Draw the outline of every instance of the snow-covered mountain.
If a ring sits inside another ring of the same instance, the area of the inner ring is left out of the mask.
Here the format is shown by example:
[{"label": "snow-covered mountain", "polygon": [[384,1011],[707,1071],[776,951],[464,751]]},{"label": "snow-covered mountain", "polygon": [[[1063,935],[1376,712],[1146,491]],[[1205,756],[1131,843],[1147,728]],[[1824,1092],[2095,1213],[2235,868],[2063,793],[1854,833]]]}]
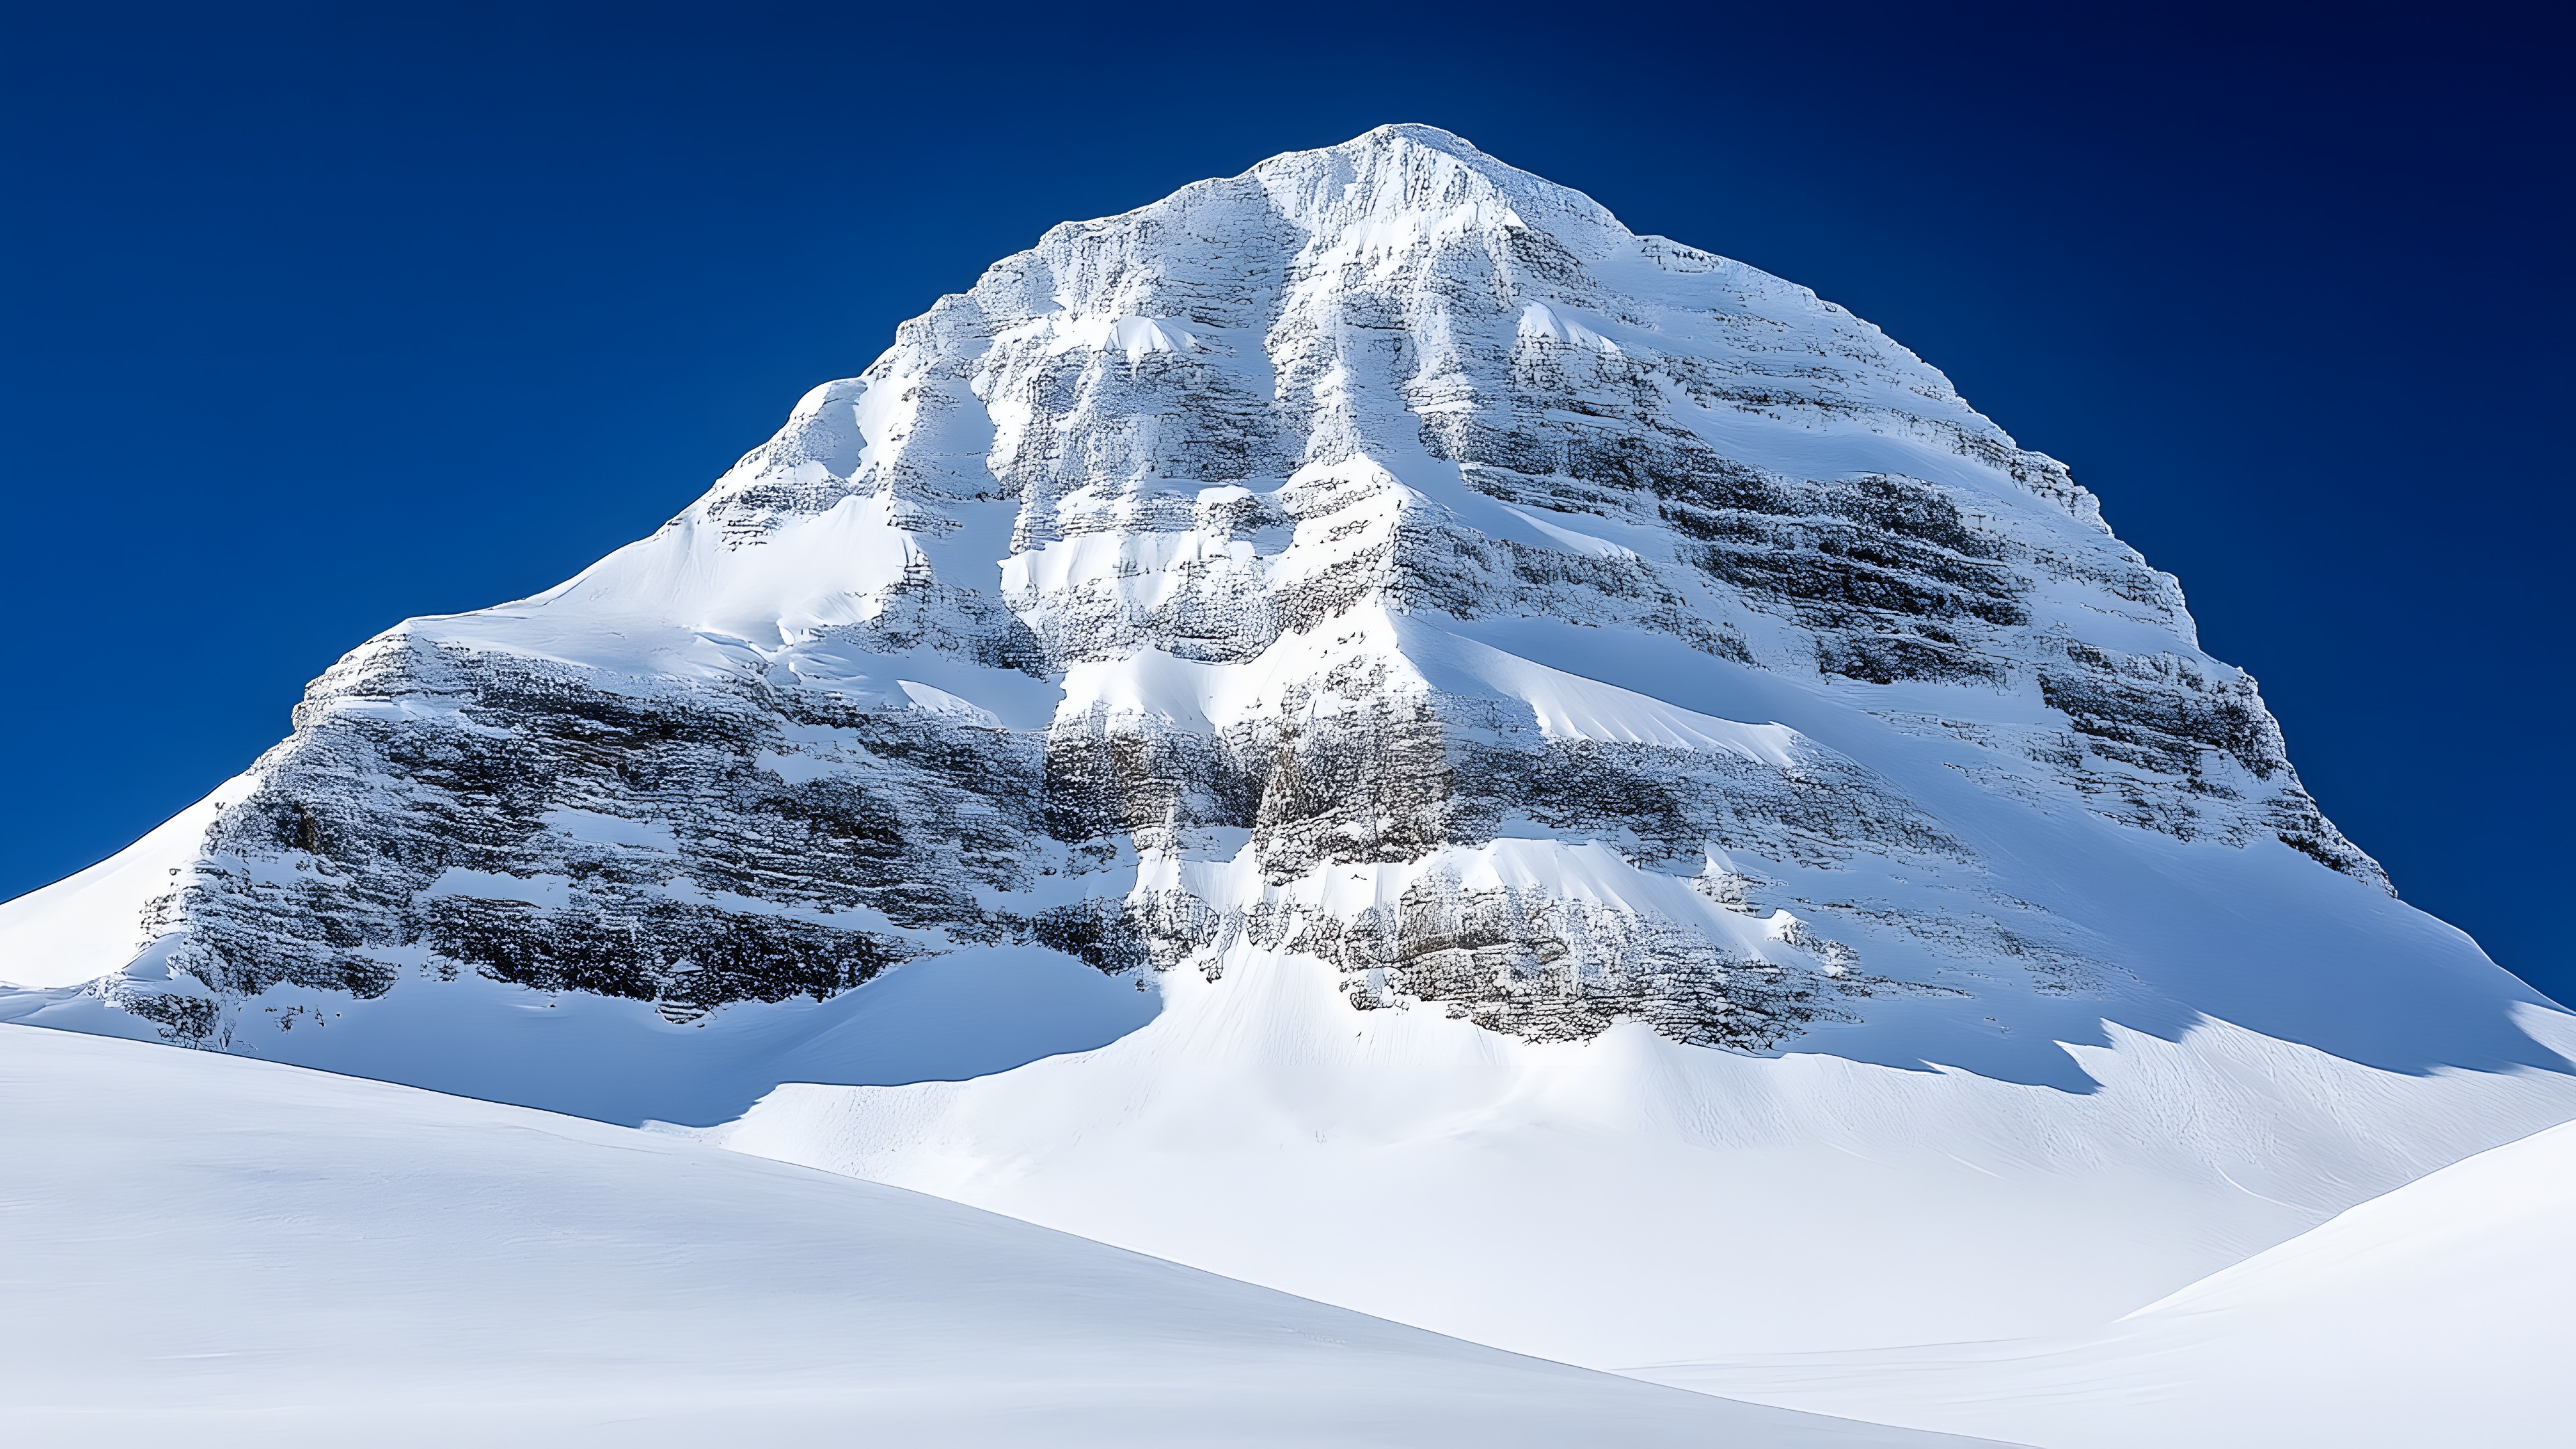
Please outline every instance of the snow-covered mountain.
[{"label": "snow-covered mountain", "polygon": [[0,909],[0,1018],[164,1039],[610,1119],[685,1123],[733,1147],[899,1183],[1481,1341],[1602,1365],[2062,1332],[2106,1320],[2460,1157],[2576,1115],[2575,1025],[2448,927],[2409,908],[2304,791],[2251,679],[2200,651],[2177,584],[2119,541],[2061,463],[2021,448],[1904,347],[1809,291],[1680,243],[1631,234],[1597,204],[1426,127],[1390,127],[1047,236],[909,324],[861,377],[824,385],[679,519],[533,600],[397,626],[314,683],[289,738],[211,800],[97,869]]}]

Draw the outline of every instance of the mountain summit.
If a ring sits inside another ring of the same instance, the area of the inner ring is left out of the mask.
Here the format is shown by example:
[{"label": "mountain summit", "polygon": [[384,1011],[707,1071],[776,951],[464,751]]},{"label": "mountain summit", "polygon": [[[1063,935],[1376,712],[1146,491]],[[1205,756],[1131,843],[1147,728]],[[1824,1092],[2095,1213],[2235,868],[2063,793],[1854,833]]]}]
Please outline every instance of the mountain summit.
[{"label": "mountain summit", "polygon": [[[823,385],[681,517],[539,597],[388,630],[312,684],[289,737],[213,798],[106,865],[0,909],[0,1017],[184,1042],[615,1119],[688,1122],[739,1146],[922,1187],[1375,1312],[1591,1363],[2029,1331],[2106,1303],[2129,1307],[2431,1168],[2576,1112],[2564,1018],[2449,928],[2409,908],[2304,790],[2252,679],[2201,651],[2178,585],[2111,534],[2091,493],[1968,406],[1940,373],[1848,311],[1746,265],[1624,227],[1599,205],[1426,126],[1392,126],[1046,236],[910,323],[860,377]],[[1769,1336],[1720,1310],[1763,1302]]]}]

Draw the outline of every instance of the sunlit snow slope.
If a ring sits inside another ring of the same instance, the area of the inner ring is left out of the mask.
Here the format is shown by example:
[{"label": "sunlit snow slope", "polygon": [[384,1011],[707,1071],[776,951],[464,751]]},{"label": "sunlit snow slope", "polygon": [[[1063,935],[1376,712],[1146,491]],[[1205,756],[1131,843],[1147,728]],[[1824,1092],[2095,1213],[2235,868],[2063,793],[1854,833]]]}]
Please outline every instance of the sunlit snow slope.
[{"label": "sunlit snow slope", "polygon": [[[1602,1366],[1726,1354],[1958,1341],[2087,1328],[2284,1238],[2490,1134],[2566,1115],[2564,1082],[2550,1075],[2390,1074],[2224,1025],[2201,1026],[2177,1044],[2115,1028],[2112,1044],[2070,1053],[2099,1082],[2083,1094],[1948,1071],[1903,1072],[1817,1053],[1758,1059],[1679,1046],[1627,1025],[1586,1044],[1523,1045],[1424,1012],[1350,1019],[1303,972],[1255,961],[1218,988],[1184,979],[1160,1019],[1110,1047],[971,1082],[891,1088],[786,1086],[712,1138],[740,1149],[930,1191],[1273,1286],[1520,1350]],[[2576,1046],[2565,1017],[2533,1015],[2534,1026]]]},{"label": "sunlit snow slope", "polygon": [[2240,1449],[2311,1443],[2347,1449],[2415,1449],[2430,1445],[2549,1446],[2576,1438],[2576,1397],[2567,1390],[2576,1344],[2576,1125],[2565,1125],[2481,1154],[2341,1214],[2326,1224],[2089,1334],[2064,1339],[1957,1345],[1883,1354],[1827,1355],[1639,1370],[1655,1380],[1784,1403],[2001,1436],[2051,1449],[2154,1449],[2181,1444]]},{"label": "sunlit snow slope", "polygon": [[668,1137],[297,1069],[0,1026],[0,1439],[14,1446],[154,1444],[1211,1444],[1911,1446],[1962,1442],[1738,1404],[1500,1353],[1131,1255],[926,1197],[724,1154]]},{"label": "sunlit snow slope", "polygon": [[679,518],[543,596],[388,630],[314,682],[286,739],[223,795],[114,861],[0,912],[1,1019],[167,1040],[598,1117],[705,1128],[733,1147],[911,1186],[1444,1331],[1599,1366],[2079,1331],[2467,1155],[2576,1115],[2566,1016],[2409,905],[2307,795],[2253,680],[2202,651],[2178,585],[2117,538],[2063,464],[2021,447],[1912,352],[1810,291],[1687,245],[1631,233],[1597,204],[1430,128],[1397,126],[1189,187],[1136,213],[1058,227],[910,323],[860,377],[825,384]]}]

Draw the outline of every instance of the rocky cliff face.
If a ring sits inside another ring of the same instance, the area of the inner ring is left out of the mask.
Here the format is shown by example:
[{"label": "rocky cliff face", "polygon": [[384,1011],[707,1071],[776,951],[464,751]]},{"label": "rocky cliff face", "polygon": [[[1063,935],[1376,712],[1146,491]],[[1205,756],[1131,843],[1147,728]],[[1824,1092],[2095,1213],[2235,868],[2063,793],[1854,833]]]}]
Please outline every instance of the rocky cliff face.
[{"label": "rocky cliff face", "polygon": [[2251,678],[2199,651],[2177,584],[2116,539],[2062,464],[2019,447],[1909,351],[1810,292],[1718,256],[1626,230],[1597,205],[1426,127],[1389,127],[1107,220],[1062,226],[913,322],[861,377],[822,386],[686,514],[545,596],[473,614],[411,621],[356,650],[311,687],[294,726],[138,925],[144,965],[92,989],[172,1037],[236,1047],[281,1023],[279,987],[357,999],[462,978],[646,1001],[672,1023],[856,991],[902,963],[1007,942],[1051,947],[1105,973],[1223,972],[1241,950],[1308,956],[1336,972],[1353,1011],[1436,1010],[1530,1040],[1585,1039],[1626,1018],[1688,1043],[1766,1051],[1895,1008],[2010,1024],[2014,1001],[2138,990],[2154,978],[2008,843],[2015,819],[2084,817],[2227,859],[2283,846],[2378,890],[2386,881],[2304,793]]}]

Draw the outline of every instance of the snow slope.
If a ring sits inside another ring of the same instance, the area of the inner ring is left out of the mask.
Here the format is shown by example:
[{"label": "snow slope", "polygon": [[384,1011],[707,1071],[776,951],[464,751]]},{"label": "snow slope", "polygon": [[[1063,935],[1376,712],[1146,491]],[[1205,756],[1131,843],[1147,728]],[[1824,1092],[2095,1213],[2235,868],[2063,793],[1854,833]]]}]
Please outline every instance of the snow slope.
[{"label": "snow slope", "polygon": [[1661,1444],[1902,1448],[1964,1442],[1743,1405],[1499,1353],[1116,1251],[914,1194],[752,1161],[660,1135],[220,1056],[6,1026],[0,1040],[0,1438],[11,1444],[786,1444]]},{"label": "snow slope", "polygon": [[336,663],[214,816],[0,915],[1,1020],[168,1040],[629,1123],[682,1123],[745,1151],[877,1178],[1480,1340],[1600,1366],[2077,1332],[2463,1157],[2576,1116],[2567,1016],[2411,906],[2306,793],[2253,679],[2203,651],[2178,585],[2117,538],[2063,463],[2023,448],[1904,346],[1806,288],[1622,224],[1591,200],[1428,127],[1392,126],[1046,235],[912,321],[860,376],[824,384],[682,515],[542,596],[397,626]]},{"label": "snow slope", "polygon": [[2000,1436],[2053,1449],[2148,1449],[2179,1443],[2241,1449],[2299,1443],[2354,1449],[2409,1449],[2429,1445],[2534,1446],[2565,1444],[2576,1430],[2576,1397],[2567,1390],[2576,1341],[2576,1124],[2569,1123],[2478,1155],[2340,1214],[2330,1222],[2092,1332],[2063,1339],[1953,1345],[1899,1352],[1661,1366],[1633,1371],[1652,1380],[1787,1404]]},{"label": "snow slope", "polygon": [[[1876,1347],[2083,1330],[2302,1231],[2343,1206],[2446,1163],[2459,1142],[2564,1118],[2567,1096],[2558,1074],[2390,1073],[2214,1022],[2172,1041],[2115,1029],[2112,1046],[2070,1048],[2092,1090],[2009,1083],[1958,1071],[1900,1070],[1814,1052],[1759,1059],[1676,1045],[1632,1024],[1585,1044],[1525,1044],[1424,1012],[1351,1017],[1311,974],[1253,959],[1215,985],[1180,975],[1161,1017],[1111,1046],[968,1082],[873,1088],[788,1085],[708,1138],[737,1149],[936,1193],[1098,1239],[1491,1344],[1600,1367],[1748,1353]],[[2576,1050],[2576,1021],[2533,1012],[2531,1026]]]},{"label": "snow slope", "polygon": [[42,988],[76,986],[127,967],[157,934],[151,904],[169,892],[173,878],[193,862],[205,836],[223,808],[247,797],[258,783],[248,774],[235,778],[111,858],[63,880],[0,904],[0,984]]}]

